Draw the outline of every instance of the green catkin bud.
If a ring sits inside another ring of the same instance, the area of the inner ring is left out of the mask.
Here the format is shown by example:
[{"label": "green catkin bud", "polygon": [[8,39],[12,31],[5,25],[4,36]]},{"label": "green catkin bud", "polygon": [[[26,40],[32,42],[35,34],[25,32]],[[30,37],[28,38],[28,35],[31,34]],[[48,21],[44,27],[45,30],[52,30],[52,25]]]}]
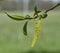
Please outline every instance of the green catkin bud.
[{"label": "green catkin bud", "polygon": [[33,19],[28,15],[27,16],[26,14],[25,19]]},{"label": "green catkin bud", "polygon": [[39,13],[39,18],[42,18],[43,19],[47,17],[47,13],[43,12]]},{"label": "green catkin bud", "polygon": [[41,21],[39,19],[36,24],[35,32],[34,37],[32,43],[32,49],[36,43],[39,36],[39,35],[41,28]]}]

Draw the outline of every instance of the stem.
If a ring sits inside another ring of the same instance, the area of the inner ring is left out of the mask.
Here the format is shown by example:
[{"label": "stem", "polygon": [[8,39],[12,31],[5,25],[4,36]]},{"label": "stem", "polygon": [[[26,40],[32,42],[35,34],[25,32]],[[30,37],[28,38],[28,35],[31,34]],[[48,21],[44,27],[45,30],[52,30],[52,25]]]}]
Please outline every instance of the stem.
[{"label": "stem", "polygon": [[51,8],[46,10],[45,13],[46,13],[54,9],[60,5],[60,3],[58,3],[58,4]]}]

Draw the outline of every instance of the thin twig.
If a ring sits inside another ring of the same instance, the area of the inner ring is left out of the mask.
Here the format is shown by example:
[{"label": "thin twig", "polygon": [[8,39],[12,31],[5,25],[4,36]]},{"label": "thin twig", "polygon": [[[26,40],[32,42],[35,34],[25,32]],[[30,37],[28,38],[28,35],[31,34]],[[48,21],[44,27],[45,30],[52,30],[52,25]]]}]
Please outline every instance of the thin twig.
[{"label": "thin twig", "polygon": [[54,9],[58,6],[60,5],[60,3],[58,3],[58,4],[51,8],[46,10],[45,13],[46,13]]}]

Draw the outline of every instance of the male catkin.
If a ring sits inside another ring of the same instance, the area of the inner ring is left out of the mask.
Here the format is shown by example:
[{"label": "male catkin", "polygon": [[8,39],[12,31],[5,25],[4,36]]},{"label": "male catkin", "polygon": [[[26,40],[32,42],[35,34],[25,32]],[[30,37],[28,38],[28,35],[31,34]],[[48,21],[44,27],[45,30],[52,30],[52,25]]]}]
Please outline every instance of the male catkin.
[{"label": "male catkin", "polygon": [[39,19],[36,24],[35,31],[34,37],[32,43],[32,47],[34,47],[34,46],[37,41],[41,28],[41,21]]}]

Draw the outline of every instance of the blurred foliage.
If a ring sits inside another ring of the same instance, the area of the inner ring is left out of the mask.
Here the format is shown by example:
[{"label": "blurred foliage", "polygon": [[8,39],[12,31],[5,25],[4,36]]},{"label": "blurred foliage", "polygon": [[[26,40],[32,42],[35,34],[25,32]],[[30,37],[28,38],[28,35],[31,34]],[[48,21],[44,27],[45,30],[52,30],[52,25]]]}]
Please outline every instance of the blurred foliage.
[{"label": "blurred foliage", "polygon": [[0,0],[0,1],[4,1],[5,0]]},{"label": "blurred foliage", "polygon": [[[3,0],[5,1],[1,0],[2,1],[4,2],[0,2],[0,6],[1,5],[3,10],[7,10],[14,11],[19,10],[23,11],[23,8],[25,4],[24,4],[22,0],[16,0],[18,1],[14,0],[9,1],[11,0]],[[51,7],[57,3],[58,2],[55,3],[51,1],[47,1],[37,0],[29,0],[28,7],[27,6],[28,10],[33,10],[34,6],[37,5],[39,9],[43,10],[47,10],[46,9]],[[59,9],[58,7],[57,9]]]},{"label": "blurred foliage", "polygon": [[[38,41],[36,45],[32,50],[31,46],[31,42],[33,38],[34,28],[35,22],[34,21],[30,21],[28,25],[29,29],[28,28],[29,33],[29,37],[28,35],[27,37],[23,35],[22,30],[23,26],[22,28],[23,24],[27,21],[22,21],[18,22],[13,20],[9,18],[3,13],[0,12],[0,53],[32,53],[30,52],[35,53],[40,53],[41,52],[42,53],[47,52],[47,53],[51,52],[54,53],[58,53],[60,50],[60,11],[53,11],[49,12],[49,14],[48,18],[44,19],[46,20],[42,20],[42,27],[40,35],[41,35],[38,40]],[[16,14],[14,13],[18,14],[21,14],[19,11],[17,12],[8,12],[11,14]],[[33,13],[34,12],[31,12],[31,16]]]}]

